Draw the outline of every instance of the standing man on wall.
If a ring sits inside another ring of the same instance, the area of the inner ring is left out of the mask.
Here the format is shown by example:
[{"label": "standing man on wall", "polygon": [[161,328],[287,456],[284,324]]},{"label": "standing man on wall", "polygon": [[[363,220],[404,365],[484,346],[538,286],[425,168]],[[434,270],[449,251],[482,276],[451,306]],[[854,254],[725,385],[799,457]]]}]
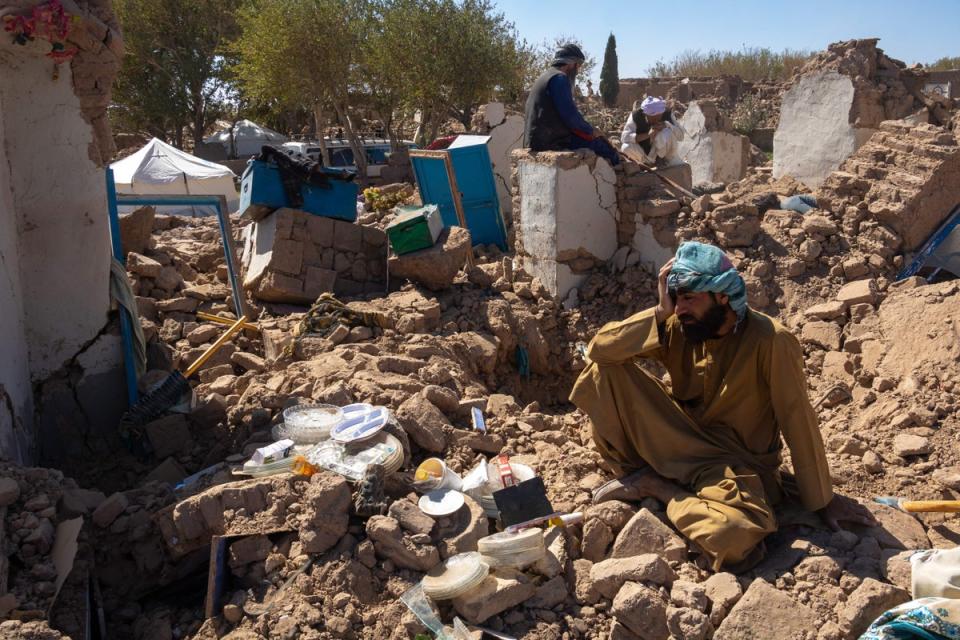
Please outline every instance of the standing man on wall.
[{"label": "standing man on wall", "polygon": [[596,134],[594,129],[581,115],[573,99],[573,88],[576,76],[586,57],[576,44],[566,44],[557,51],[551,66],[533,83],[526,105],[526,118],[524,146],[535,152],[572,150],[584,148],[592,150],[615,166],[620,162],[618,154],[605,137]]}]

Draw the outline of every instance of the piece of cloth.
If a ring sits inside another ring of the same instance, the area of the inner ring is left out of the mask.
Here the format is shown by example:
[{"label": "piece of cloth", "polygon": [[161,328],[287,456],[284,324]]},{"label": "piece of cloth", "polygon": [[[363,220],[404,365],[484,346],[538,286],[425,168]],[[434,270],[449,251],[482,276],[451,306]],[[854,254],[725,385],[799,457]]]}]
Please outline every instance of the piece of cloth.
[{"label": "piece of cloth", "polygon": [[960,600],[944,598],[935,598],[931,597],[912,600],[887,611],[871,624],[865,633],[860,636],[860,640],[960,640]]},{"label": "piece of cloth", "polygon": [[576,63],[583,63],[585,60],[585,56],[580,48],[576,44],[568,43],[560,47],[556,52],[553,60],[551,64],[554,66]]},{"label": "piece of cloth", "polygon": [[810,210],[817,207],[817,201],[814,195],[810,194],[800,194],[781,199],[780,204],[780,208],[784,210],[791,210],[803,214],[807,213]]},{"label": "piece of cloth", "polygon": [[747,311],[747,299],[745,282],[724,252],[716,246],[693,241],[681,243],[676,253],[674,262],[667,279],[667,286],[671,291],[684,290],[695,292],[710,292],[727,295],[729,299],[729,305],[738,316],[738,320],[742,321]]},{"label": "piece of cloth", "polygon": [[263,145],[260,154],[254,159],[271,164],[276,165],[280,174],[282,184],[289,206],[295,208],[303,206],[302,183],[325,189],[332,189],[331,180],[337,180],[348,182],[352,181],[357,177],[353,173],[339,170],[323,168],[322,163],[313,161],[309,159],[295,159],[281,149],[268,145]]},{"label": "piece of cloth", "polygon": [[140,321],[138,307],[136,303],[136,299],[125,268],[116,258],[111,258],[110,287],[111,296],[118,306],[119,312],[127,316],[132,330],[133,358],[138,379],[146,372],[147,355],[146,350],[146,341]]},{"label": "piece of cloth", "polygon": [[621,151],[636,161],[646,164],[661,164],[669,166],[683,162],[679,156],[679,144],[684,138],[684,130],[675,121],[672,111],[666,110],[661,120],[666,126],[652,138],[647,136],[651,128],[651,124],[641,109],[637,109],[628,117],[621,134]]},{"label": "piece of cloth", "polygon": [[[717,562],[731,564],[743,559],[776,525],[770,509],[781,499],[781,434],[790,448],[799,496],[805,508],[819,511],[832,499],[831,480],[817,419],[807,396],[802,347],[787,329],[766,315],[750,309],[733,334],[696,344],[686,341],[675,315],[658,327],[653,308],[604,326],[586,348],[590,363],[576,383],[569,399],[590,417],[597,449],[618,475],[649,465],[659,474],[692,492],[667,508],[673,522]],[[640,368],[639,358],[655,359],[665,366],[672,380],[670,389]]]},{"label": "piece of cloth", "polygon": [[952,549],[935,549],[918,551],[910,557],[911,569],[911,591],[913,598],[936,597],[960,598],[960,546]]},{"label": "piece of cloth", "polygon": [[294,330],[294,341],[285,348],[285,354],[290,355],[294,354],[296,344],[306,335],[311,335],[325,337],[339,324],[349,327],[362,326],[373,328],[388,328],[388,323],[384,315],[379,313],[359,311],[338,300],[334,295],[328,292],[321,294]]},{"label": "piece of cloth", "polygon": [[663,113],[666,109],[666,101],[661,97],[648,96],[641,102],[641,111],[646,115],[654,116]]}]

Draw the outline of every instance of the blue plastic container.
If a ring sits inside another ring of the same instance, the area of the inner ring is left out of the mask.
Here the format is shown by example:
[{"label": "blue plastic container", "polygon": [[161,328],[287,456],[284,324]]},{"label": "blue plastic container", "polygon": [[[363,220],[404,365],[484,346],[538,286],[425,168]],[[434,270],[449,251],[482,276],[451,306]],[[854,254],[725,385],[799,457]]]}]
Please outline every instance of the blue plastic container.
[{"label": "blue plastic container", "polygon": [[[278,166],[258,160],[251,160],[242,175],[239,212],[243,215],[258,221],[276,209],[290,206],[283,187]],[[340,177],[350,175],[347,171],[325,168],[322,170],[331,177],[328,188],[304,184],[300,184],[304,204],[298,208],[310,214],[355,222],[357,214],[357,205],[358,187],[355,181],[343,181]]]}]

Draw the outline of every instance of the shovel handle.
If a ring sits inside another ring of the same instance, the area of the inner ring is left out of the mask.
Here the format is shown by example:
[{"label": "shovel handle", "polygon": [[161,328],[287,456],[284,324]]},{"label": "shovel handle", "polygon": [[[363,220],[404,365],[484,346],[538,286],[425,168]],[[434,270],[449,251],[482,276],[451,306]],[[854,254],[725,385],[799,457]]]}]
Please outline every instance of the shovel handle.
[{"label": "shovel handle", "polygon": [[184,378],[188,378],[194,374],[197,370],[243,327],[247,320],[246,316],[241,316],[238,320],[231,325],[226,332],[222,335],[193,363],[188,368],[184,373]]},{"label": "shovel handle", "polygon": [[909,512],[960,512],[960,500],[929,500],[927,501],[901,501],[900,505],[903,510]]}]

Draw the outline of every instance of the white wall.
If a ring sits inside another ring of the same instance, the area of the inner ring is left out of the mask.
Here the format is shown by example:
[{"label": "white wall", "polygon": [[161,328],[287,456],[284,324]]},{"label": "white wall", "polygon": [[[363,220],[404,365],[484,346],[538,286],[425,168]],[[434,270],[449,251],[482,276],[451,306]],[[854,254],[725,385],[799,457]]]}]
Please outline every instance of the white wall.
[{"label": "white wall", "polygon": [[109,264],[110,248],[103,172],[88,157],[88,147],[93,139],[92,129],[82,118],[79,102],[73,91],[69,65],[61,65],[59,80],[52,80],[52,62],[43,56],[43,46],[17,47],[4,38],[0,50],[0,89],[13,203],[18,231],[21,287],[31,375],[34,380],[41,380],[65,364],[106,325],[109,302]]},{"label": "white wall", "polygon": [[[0,38],[0,455],[29,463],[36,461],[38,440],[34,425],[33,387],[72,361],[95,376],[120,365],[117,349],[94,349],[82,354],[107,324],[109,305],[109,269],[110,247],[103,171],[87,155],[94,134],[81,115],[80,104],[74,93],[69,65],[61,65],[59,79],[53,80],[53,63],[43,55],[50,49],[39,41],[24,47],[13,45],[8,38]],[[81,403],[102,404],[97,397],[84,398],[85,371],[75,369],[82,379],[75,381]],[[123,387],[102,391],[123,396]],[[20,424],[13,425],[9,415],[12,407]],[[61,419],[78,419],[73,414]]]},{"label": "white wall", "polygon": [[0,458],[9,459],[22,463],[26,462],[29,455],[30,442],[29,431],[32,426],[33,406],[28,361],[28,352],[23,318],[22,293],[20,284],[17,227],[13,207],[8,158],[6,154],[5,129],[2,125],[5,111],[3,101],[0,99]]},{"label": "white wall", "polygon": [[681,158],[691,166],[693,184],[712,183],[720,182],[727,183],[738,181],[744,177],[748,166],[750,143],[748,138],[734,132],[709,130],[704,113],[696,102],[691,102],[680,122],[688,136],[679,145],[678,152]]},{"label": "white wall", "polygon": [[524,265],[532,275],[538,277],[552,295],[563,298],[571,288],[578,286],[585,276],[575,274],[562,262],[582,251],[600,260],[608,260],[617,249],[617,220],[619,215],[616,196],[616,174],[606,161],[597,158],[593,169],[584,161],[567,170],[552,162],[521,160],[519,166],[519,185],[521,202],[520,233],[524,254]]},{"label": "white wall", "polygon": [[779,123],[774,135],[773,174],[775,179],[788,174],[811,188],[816,188],[872,135],[874,129],[856,128],[850,123],[850,113],[855,97],[855,88],[850,78],[833,71],[805,76],[783,96]]}]

